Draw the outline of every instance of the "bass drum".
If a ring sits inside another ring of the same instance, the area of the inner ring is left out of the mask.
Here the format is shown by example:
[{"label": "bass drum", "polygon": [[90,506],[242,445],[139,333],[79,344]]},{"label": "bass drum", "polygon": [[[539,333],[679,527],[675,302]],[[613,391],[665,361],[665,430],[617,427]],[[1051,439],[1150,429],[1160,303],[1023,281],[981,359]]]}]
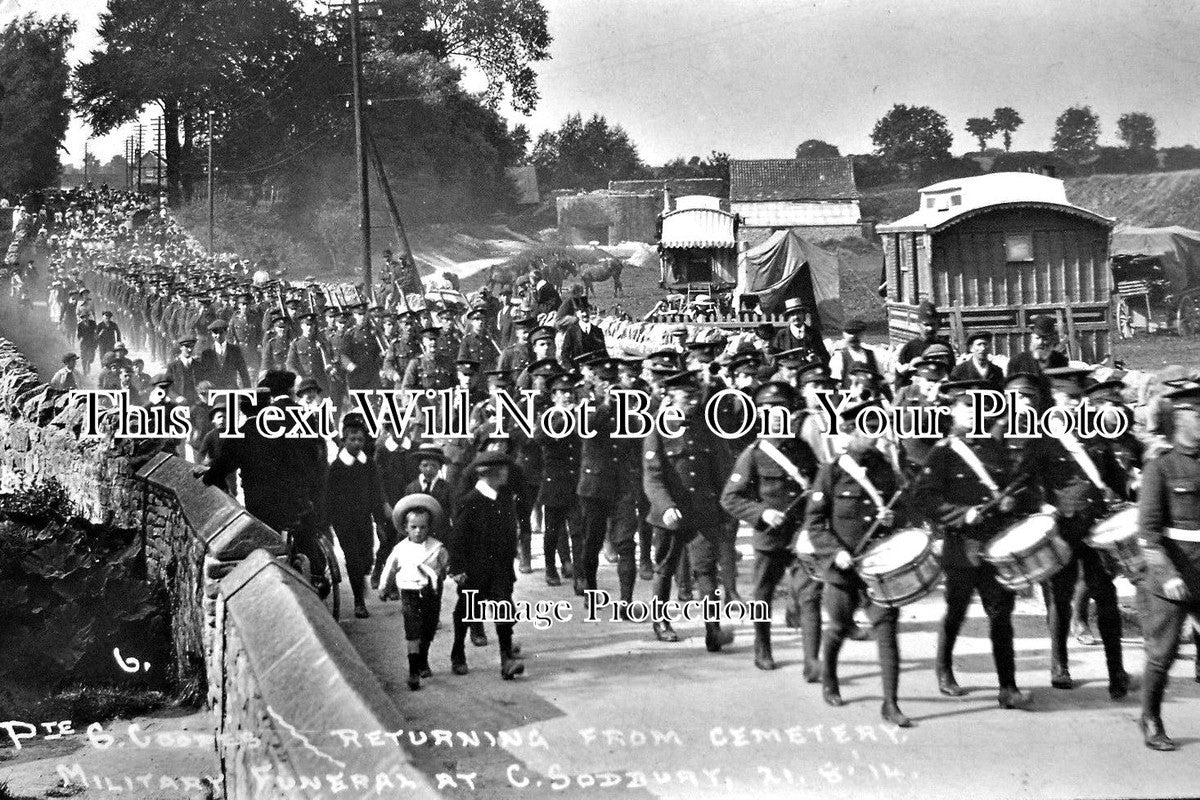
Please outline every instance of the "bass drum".
[{"label": "bass drum", "polygon": [[1069,563],[1071,556],[1070,546],[1058,535],[1055,517],[1051,514],[1036,514],[1010,526],[991,540],[984,551],[983,556],[995,569],[998,582],[1012,590],[1023,590],[1048,579]]},{"label": "bass drum", "polygon": [[859,560],[857,571],[867,587],[866,591],[871,600],[880,606],[899,607],[915,602],[931,592],[941,575],[941,567],[934,552],[931,533],[926,528],[907,528],[898,531],[886,539],[871,546]]}]

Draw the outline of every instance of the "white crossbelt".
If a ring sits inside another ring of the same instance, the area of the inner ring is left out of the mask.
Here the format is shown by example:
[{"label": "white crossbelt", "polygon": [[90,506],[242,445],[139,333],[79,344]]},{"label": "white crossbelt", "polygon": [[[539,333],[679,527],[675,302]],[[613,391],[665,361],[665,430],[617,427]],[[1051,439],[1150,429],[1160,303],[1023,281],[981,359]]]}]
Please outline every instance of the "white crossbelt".
[{"label": "white crossbelt", "polygon": [[990,476],[982,462],[978,457],[963,440],[955,436],[949,439],[949,446],[967,465],[971,469],[982,484],[992,493],[993,497],[998,497],[1000,493],[999,487]]},{"label": "white crossbelt", "polygon": [[886,510],[886,505],[881,495],[868,478],[866,469],[853,460],[848,454],[843,454],[837,461],[839,467],[853,478],[867,493],[880,512]]},{"label": "white crossbelt", "polygon": [[809,487],[808,482],[793,463],[770,441],[765,439],[759,441],[759,449],[783,469],[789,477],[807,491]]},{"label": "white crossbelt", "polygon": [[1103,492],[1108,490],[1096,466],[1081,444],[1071,434],[1066,434],[1056,437],[1095,486]]},{"label": "white crossbelt", "polygon": [[1164,528],[1163,532],[1166,537],[1173,540],[1195,543],[1200,543],[1200,530],[1189,530],[1174,528]]}]

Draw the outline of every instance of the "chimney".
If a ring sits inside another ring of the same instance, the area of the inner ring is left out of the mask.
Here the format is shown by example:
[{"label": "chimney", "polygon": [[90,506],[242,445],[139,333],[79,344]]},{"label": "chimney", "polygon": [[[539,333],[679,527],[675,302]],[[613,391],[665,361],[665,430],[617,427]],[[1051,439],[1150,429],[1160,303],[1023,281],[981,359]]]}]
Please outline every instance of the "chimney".
[{"label": "chimney", "polygon": [[663,214],[667,213],[672,210],[671,203],[671,192],[670,188],[666,182],[663,183]]}]

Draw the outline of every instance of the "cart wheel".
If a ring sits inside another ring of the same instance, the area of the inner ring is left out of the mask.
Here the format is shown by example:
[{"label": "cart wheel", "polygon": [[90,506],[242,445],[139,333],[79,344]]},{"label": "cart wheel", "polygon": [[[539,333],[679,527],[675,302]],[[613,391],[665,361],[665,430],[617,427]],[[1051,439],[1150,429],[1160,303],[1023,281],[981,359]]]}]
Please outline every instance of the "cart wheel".
[{"label": "cart wheel", "polygon": [[1181,298],[1176,321],[1176,331],[1181,336],[1190,336],[1200,333],[1200,297],[1190,295]]},{"label": "cart wheel", "polygon": [[1134,334],[1133,326],[1132,313],[1128,304],[1124,297],[1120,297],[1117,302],[1116,307],[1116,319],[1118,331],[1121,338],[1126,339],[1133,338]]}]

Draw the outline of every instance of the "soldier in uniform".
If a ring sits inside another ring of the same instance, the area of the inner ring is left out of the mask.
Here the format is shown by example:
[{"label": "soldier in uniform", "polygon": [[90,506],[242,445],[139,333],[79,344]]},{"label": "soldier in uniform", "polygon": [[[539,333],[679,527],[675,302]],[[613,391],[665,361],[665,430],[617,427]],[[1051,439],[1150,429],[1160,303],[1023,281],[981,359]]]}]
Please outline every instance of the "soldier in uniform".
[{"label": "soldier in uniform", "polygon": [[362,389],[377,389],[381,387],[382,349],[366,312],[366,303],[360,303],[351,307],[354,316],[355,324],[346,334],[343,340],[340,362],[347,376],[347,385],[349,390]]},{"label": "soldier in uniform", "polygon": [[331,363],[324,344],[316,333],[315,323],[317,318],[315,313],[310,312],[300,315],[301,334],[290,343],[286,361],[286,368],[302,379],[311,378],[317,382],[323,392],[327,391],[328,374]]},{"label": "soldier in uniform", "polygon": [[954,397],[952,409],[953,426],[948,436],[934,446],[917,480],[914,502],[944,534],[941,563],[946,575],[945,595],[947,606],[938,637],[936,673],[940,693],[954,698],[968,693],[957,684],[952,667],[954,645],[974,594],[977,590],[989,621],[992,651],[999,681],[999,703],[1002,708],[1027,708],[1032,698],[1017,688],[1012,619],[1016,596],[998,583],[994,568],[981,557],[987,542],[1015,520],[1037,509],[1036,490],[1026,482],[1032,466],[1011,460],[999,438],[966,436],[973,426],[976,398],[970,391],[994,387],[985,380],[965,380],[944,385],[944,391]]},{"label": "soldier in uniform", "polygon": [[[875,439],[858,429],[857,415],[877,401],[868,401],[845,408],[841,414],[841,431],[849,437],[846,453],[830,464],[822,465],[816,477],[807,507],[805,525],[823,570],[825,612],[831,622],[824,635],[822,662],[823,698],[828,705],[837,707],[846,704],[841,697],[837,671],[839,652],[853,624],[854,611],[865,601],[865,584],[855,569],[854,554],[863,547],[867,535],[878,527],[886,530],[896,525],[898,514],[888,505],[898,490],[896,473],[875,445]],[[899,727],[911,727],[912,723],[900,710],[897,703],[900,660],[897,632],[898,609],[869,603],[868,610],[878,649],[883,686],[882,718]]]},{"label": "soldier in uniform", "polygon": [[[717,554],[723,532],[724,512],[720,504],[720,495],[730,471],[728,448],[705,423],[699,401],[700,387],[693,374],[685,371],[664,380],[671,404],[684,418],[675,429],[681,433],[677,438],[664,438],[653,430],[644,440],[643,484],[650,506],[649,521],[655,526],[660,545],[656,554],[653,593],[662,602],[669,600],[671,580],[684,549],[690,550],[692,570],[702,598],[716,598]],[[706,648],[714,653],[732,641],[732,633],[721,629],[718,620],[705,620]],[[679,641],[668,620],[655,620],[654,635],[661,641]]]},{"label": "soldier in uniform", "polygon": [[[561,586],[560,572],[556,566],[556,554],[561,556],[564,574],[571,568],[570,545],[573,531],[580,525],[575,500],[581,460],[581,439],[575,430],[560,438],[550,437],[540,424],[535,433],[535,441],[542,449],[542,470],[538,502],[543,510],[545,573],[546,583],[551,586]],[[568,418],[575,412],[575,379],[568,375],[559,375],[550,382],[550,396],[553,407],[563,409],[560,413]]]},{"label": "soldier in uniform", "polygon": [[[1185,618],[1190,614],[1194,624],[1200,625],[1200,386],[1190,386],[1166,393],[1163,398],[1171,404],[1172,448],[1147,464],[1139,491],[1139,530],[1143,539],[1147,569],[1139,587],[1146,658],[1142,692],[1142,709],[1140,723],[1145,745],[1152,750],[1169,751],[1177,747],[1166,733],[1161,718],[1161,706],[1170,668],[1175,659]],[[1196,679],[1200,683],[1200,666],[1198,662]]]},{"label": "soldier in uniform", "polygon": [[533,329],[530,333],[530,345],[532,353],[532,362],[517,377],[517,390],[531,389],[532,383],[532,372],[535,366],[551,360],[558,364],[555,354],[555,334],[554,329],[547,326],[541,326]]},{"label": "soldier in uniform", "polygon": [[458,361],[467,360],[477,361],[483,371],[491,370],[495,365],[499,355],[497,347],[485,330],[485,317],[487,310],[484,306],[476,305],[467,315],[469,329],[464,335],[458,349],[457,357]]},{"label": "soldier in uniform", "polygon": [[522,318],[511,321],[514,340],[505,349],[500,356],[498,367],[507,370],[518,376],[534,359],[533,349],[529,340],[532,327],[536,322],[531,318]]},{"label": "soldier in uniform", "polygon": [[597,383],[582,390],[591,393],[594,437],[582,439],[579,478],[576,493],[579,498],[581,523],[578,534],[573,534],[572,550],[575,555],[575,593],[582,597],[586,589],[596,589],[599,561],[610,523],[614,518],[620,483],[622,441],[612,438],[617,426],[616,412],[608,393],[616,378],[614,361],[600,356],[597,362],[590,362],[590,368],[598,379]]},{"label": "soldier in uniform", "polygon": [[[1107,505],[1126,493],[1126,483],[1107,438],[1080,439],[1068,432],[1059,437],[1046,436],[1037,442],[1036,460],[1047,501],[1057,508],[1058,532],[1072,548],[1071,561],[1049,580],[1048,609],[1051,644],[1051,683],[1055,688],[1070,689],[1074,687],[1067,665],[1067,642],[1071,612],[1071,600],[1080,569],[1089,592],[1097,605],[1097,626],[1104,646],[1109,678],[1109,695],[1114,700],[1126,697],[1130,680],[1124,669],[1121,645],[1122,625],[1114,584],[1098,552],[1085,544],[1093,524],[1107,513]],[[1049,379],[1053,405],[1072,410],[1083,397],[1083,379],[1091,370],[1062,367],[1046,369],[1042,374]]]},{"label": "soldier in uniform", "polygon": [[269,372],[276,372],[285,370],[291,339],[288,333],[288,321],[282,314],[276,314],[271,319],[271,328],[266,332],[261,350],[260,375],[259,380]]},{"label": "soldier in uniform", "polygon": [[324,334],[330,355],[329,374],[329,396],[335,408],[341,408],[346,401],[348,389],[346,377],[341,358],[346,339],[346,335],[352,318],[351,312],[345,309],[337,311],[331,307],[326,311],[335,310]]},{"label": "soldier in uniform", "polygon": [[455,380],[450,371],[443,366],[437,355],[437,348],[442,329],[437,327],[428,327],[422,330],[422,354],[409,361],[402,382],[402,389],[433,389],[437,390],[450,388],[455,385]]},{"label": "soldier in uniform", "polygon": [[[912,363],[912,382],[898,390],[894,404],[903,418],[898,418],[898,428],[905,433],[901,440],[904,467],[911,474],[916,474],[923,468],[924,462],[933,446],[945,433],[940,417],[934,418],[935,411],[941,404],[940,396],[941,388],[948,375],[949,370],[942,358],[922,357]],[[918,422],[923,420],[926,425],[936,429],[926,435],[919,436]]]},{"label": "soldier in uniform", "polygon": [[[817,471],[818,463],[809,446],[797,437],[774,436],[759,439],[742,449],[722,493],[721,504],[728,513],[753,528],[755,556],[753,599],[771,604],[776,589],[792,560],[791,546],[803,512],[802,494],[808,489]],[[754,395],[754,404],[761,409],[781,408],[790,413],[798,400],[790,384],[771,382],[758,389]],[[755,622],[755,666],[769,671],[775,668],[771,647],[771,622]],[[806,658],[805,670],[810,673],[816,671],[815,647],[811,647],[813,659]],[[810,643],[806,634],[806,656]]]}]

